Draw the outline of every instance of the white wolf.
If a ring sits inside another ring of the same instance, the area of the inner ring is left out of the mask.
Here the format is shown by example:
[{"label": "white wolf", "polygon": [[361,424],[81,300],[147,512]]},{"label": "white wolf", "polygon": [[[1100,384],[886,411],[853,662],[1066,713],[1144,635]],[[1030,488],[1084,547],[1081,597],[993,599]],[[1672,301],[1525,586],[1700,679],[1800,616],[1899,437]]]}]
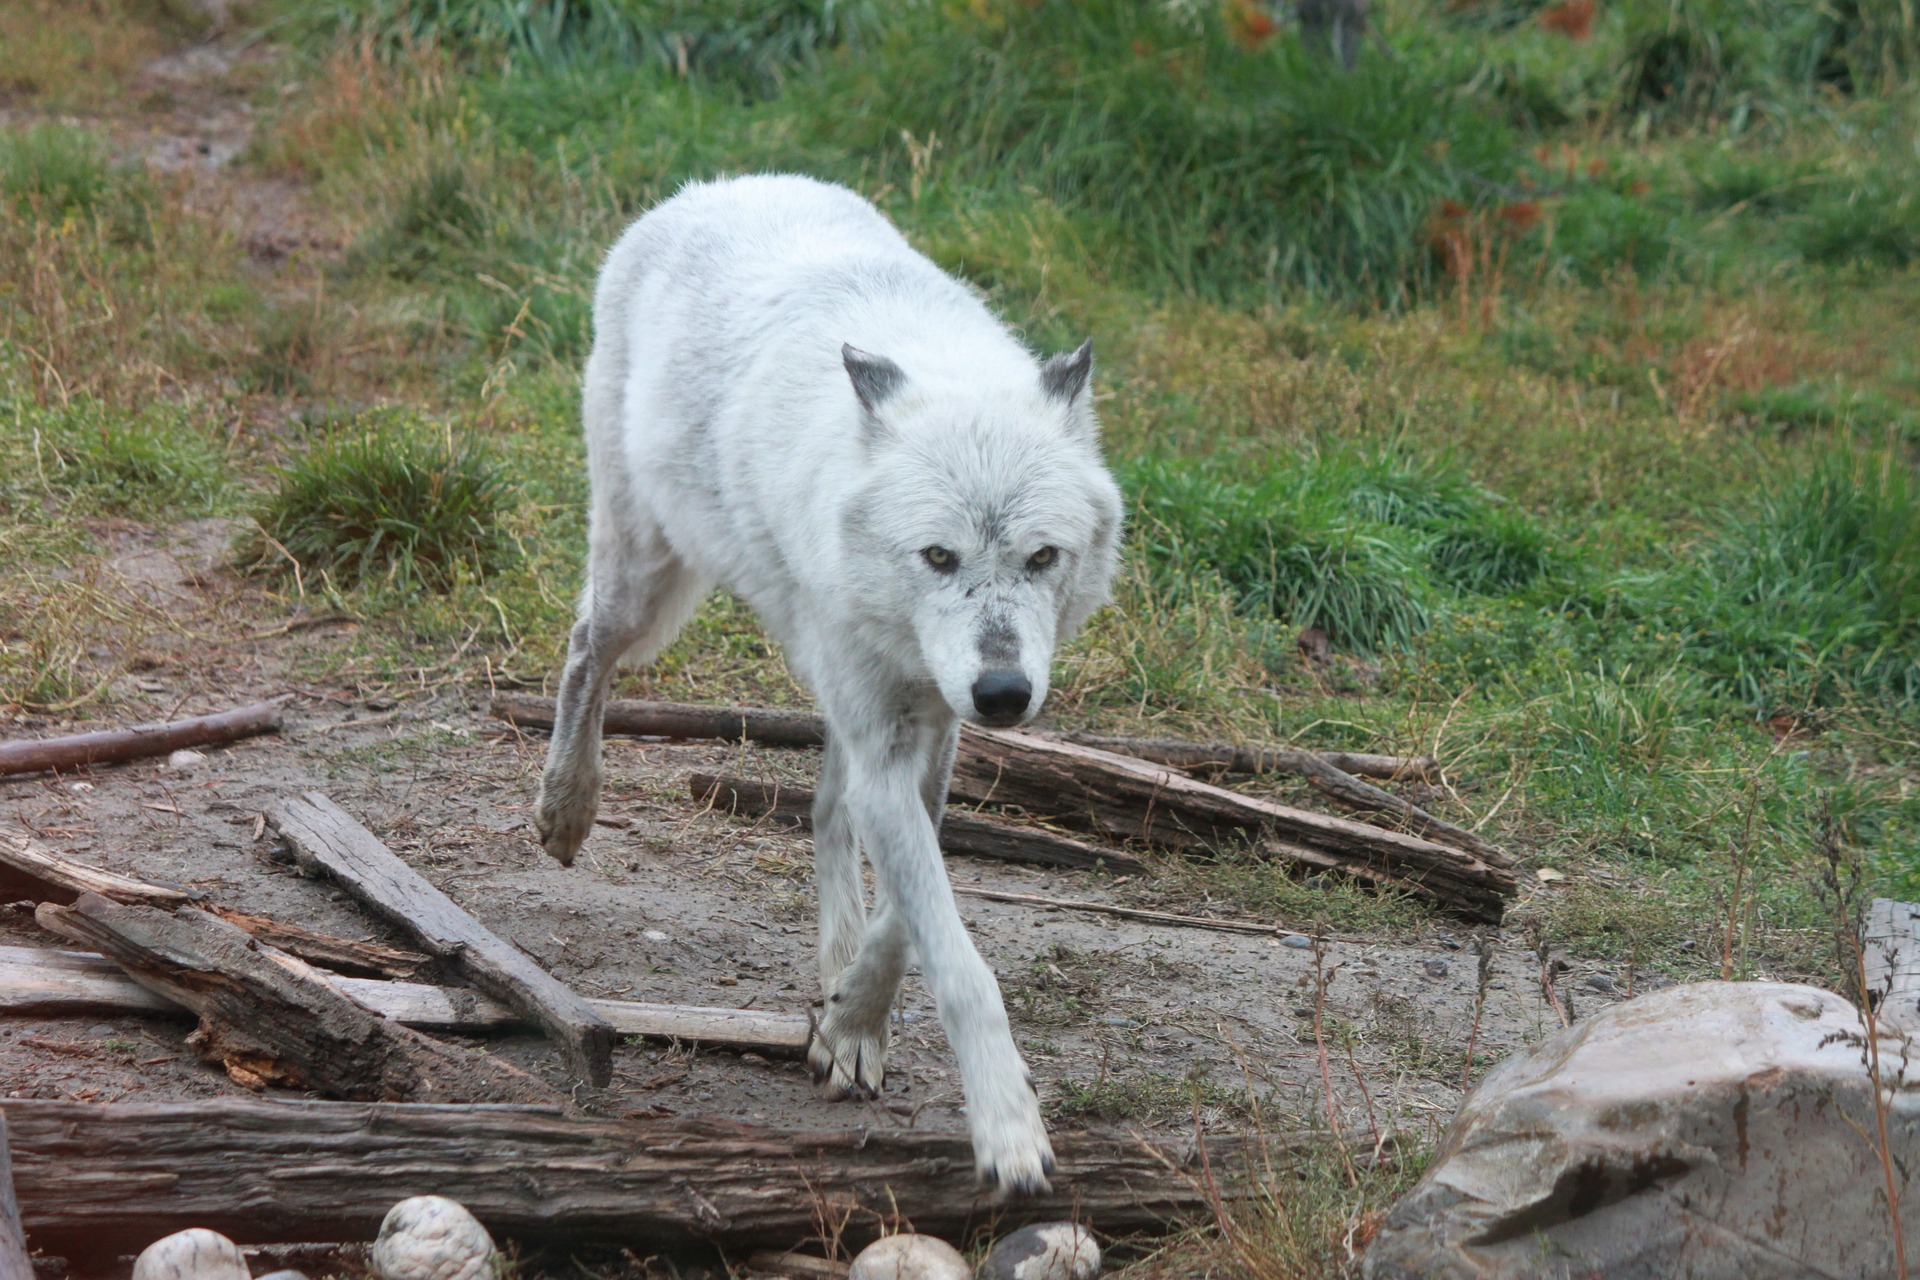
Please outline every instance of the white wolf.
[{"label": "white wolf", "polygon": [[[1091,344],[1040,365],[964,284],[941,272],[852,191],[793,176],[757,176],[690,186],[637,220],[613,249],[599,279],[583,402],[593,500],[587,580],[570,643],[535,820],[546,851],[569,865],[591,827],[601,785],[600,720],[616,660],[646,661],[670,641],[716,581],[753,605],[825,712],[829,737],[814,812],[823,1013],[808,1057],[830,1097],[873,1094],[883,1082],[890,1010],[911,951],[917,953],[959,1063],[980,1179],[1012,1193],[1045,1190],[1053,1162],[1031,1077],[1014,1044],[997,984],[962,925],[936,843],[961,719],[1002,727],[1031,719],[1046,696],[1052,653],[1108,595],[1122,522],[1120,495],[1102,460],[1089,387]],[[875,918],[866,921],[860,854],[876,871]]]}]

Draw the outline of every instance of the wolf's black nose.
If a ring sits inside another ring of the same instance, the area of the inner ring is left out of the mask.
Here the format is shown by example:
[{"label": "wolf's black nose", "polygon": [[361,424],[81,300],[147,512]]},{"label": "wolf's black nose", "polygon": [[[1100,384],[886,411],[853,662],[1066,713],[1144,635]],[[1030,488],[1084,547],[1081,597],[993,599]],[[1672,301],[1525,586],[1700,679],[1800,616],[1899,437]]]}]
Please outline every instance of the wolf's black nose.
[{"label": "wolf's black nose", "polygon": [[1015,722],[1027,708],[1032,696],[1032,685],[1025,675],[1017,671],[990,671],[981,675],[972,685],[972,696],[979,715],[985,722],[997,724],[1010,724]]}]

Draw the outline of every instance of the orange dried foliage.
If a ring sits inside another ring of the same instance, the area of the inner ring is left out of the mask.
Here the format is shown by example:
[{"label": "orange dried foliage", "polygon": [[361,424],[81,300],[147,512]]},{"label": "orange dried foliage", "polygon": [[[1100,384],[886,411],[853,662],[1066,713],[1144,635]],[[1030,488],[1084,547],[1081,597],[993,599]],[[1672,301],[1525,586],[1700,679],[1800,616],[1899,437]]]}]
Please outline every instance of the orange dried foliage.
[{"label": "orange dried foliage", "polygon": [[1575,41],[1584,41],[1590,36],[1597,8],[1596,0],[1562,0],[1541,10],[1539,17],[1543,29]]},{"label": "orange dried foliage", "polygon": [[1229,7],[1227,15],[1228,30],[1233,39],[1244,48],[1259,49],[1277,33],[1278,23],[1266,6],[1255,0],[1239,0]]}]

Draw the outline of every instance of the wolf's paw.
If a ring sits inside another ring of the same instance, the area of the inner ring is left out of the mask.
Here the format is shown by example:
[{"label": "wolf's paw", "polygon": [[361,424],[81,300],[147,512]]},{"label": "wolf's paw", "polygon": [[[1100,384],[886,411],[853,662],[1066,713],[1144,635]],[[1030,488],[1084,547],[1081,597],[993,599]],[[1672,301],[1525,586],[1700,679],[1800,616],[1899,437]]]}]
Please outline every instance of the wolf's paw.
[{"label": "wolf's paw", "polygon": [[852,1018],[836,1018],[837,1009],[830,1009],[829,1013],[816,1027],[808,1050],[808,1061],[815,1083],[827,1099],[835,1101],[878,1096],[883,1083],[888,1046],[888,1032],[884,1010],[877,1025],[857,1026]]},{"label": "wolf's paw", "polygon": [[969,1120],[979,1183],[994,1190],[998,1199],[1038,1195],[1051,1191],[1050,1177],[1055,1172],[1055,1159],[1045,1129],[1031,1075],[1023,1072],[1017,1087],[1001,1091],[999,1096],[968,1099]]},{"label": "wolf's paw", "polygon": [[544,850],[564,866],[570,866],[592,828],[600,788],[596,779],[590,787],[552,787],[543,779],[533,818],[536,833]]}]

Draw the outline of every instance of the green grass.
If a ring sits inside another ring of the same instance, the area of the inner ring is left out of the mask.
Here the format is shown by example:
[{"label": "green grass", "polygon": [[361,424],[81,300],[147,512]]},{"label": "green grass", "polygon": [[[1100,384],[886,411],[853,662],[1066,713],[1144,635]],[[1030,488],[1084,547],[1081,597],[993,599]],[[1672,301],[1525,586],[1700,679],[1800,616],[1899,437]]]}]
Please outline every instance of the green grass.
[{"label": "green grass", "polygon": [[459,438],[420,423],[381,419],[348,426],[334,438],[324,439],[282,468],[254,513],[257,535],[246,540],[242,560],[256,568],[300,573],[340,590],[368,586],[446,591],[462,580],[484,578],[511,563],[516,549],[502,525],[516,498],[505,471],[485,442]]}]

